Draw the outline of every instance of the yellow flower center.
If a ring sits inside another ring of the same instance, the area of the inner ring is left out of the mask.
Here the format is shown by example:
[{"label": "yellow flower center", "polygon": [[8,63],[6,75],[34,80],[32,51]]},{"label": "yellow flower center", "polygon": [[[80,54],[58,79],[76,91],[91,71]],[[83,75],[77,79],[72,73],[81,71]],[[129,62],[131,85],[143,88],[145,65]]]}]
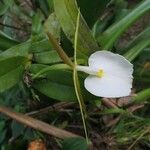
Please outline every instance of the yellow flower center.
[{"label": "yellow flower center", "polygon": [[104,73],[103,69],[99,69],[97,72],[97,76],[100,78],[104,76]]}]

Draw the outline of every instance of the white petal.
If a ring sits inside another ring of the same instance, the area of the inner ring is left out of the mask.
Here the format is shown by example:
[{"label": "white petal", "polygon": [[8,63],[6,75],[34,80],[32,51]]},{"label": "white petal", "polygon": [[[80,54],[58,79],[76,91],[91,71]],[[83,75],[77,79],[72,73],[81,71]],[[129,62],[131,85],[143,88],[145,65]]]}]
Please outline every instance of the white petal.
[{"label": "white petal", "polygon": [[127,78],[129,77],[124,78],[120,78],[113,76],[105,76],[101,78],[99,78],[95,76],[89,75],[91,76],[88,76],[85,80],[84,84],[86,89],[91,93],[96,96],[103,97],[112,98],[117,97],[115,98],[120,97],[128,96],[130,94],[132,86],[132,78]]},{"label": "white petal", "polygon": [[89,67],[95,69],[100,70],[98,69],[103,69],[106,74],[119,77],[130,77],[128,78],[132,77],[133,69],[133,65],[127,60],[122,56],[118,54],[115,54],[111,52],[107,51],[98,51],[96,52],[90,56],[89,61]]}]

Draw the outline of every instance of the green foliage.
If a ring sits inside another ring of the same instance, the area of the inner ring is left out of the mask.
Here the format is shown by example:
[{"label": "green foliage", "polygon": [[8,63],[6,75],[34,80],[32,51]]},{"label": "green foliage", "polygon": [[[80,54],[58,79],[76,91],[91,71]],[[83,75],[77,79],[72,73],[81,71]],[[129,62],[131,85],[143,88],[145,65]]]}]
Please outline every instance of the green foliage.
[{"label": "green foliage", "polygon": [[107,50],[108,49],[110,50],[115,42],[122,34],[125,30],[133,24],[136,20],[147,12],[150,11],[150,1],[148,0],[144,0],[141,4],[134,9],[127,15],[122,19],[115,23],[110,27],[101,35],[100,36],[98,40],[102,48]]},{"label": "green foliage", "polygon": [[1,31],[0,32],[0,42],[1,40],[0,45],[0,50],[5,50],[12,47],[13,46],[18,44],[18,42],[12,39]]},{"label": "green foliage", "polygon": [[47,74],[47,79],[45,79],[39,80],[34,83],[34,88],[36,89],[47,96],[58,100],[65,101],[72,101],[76,100],[76,96],[73,85],[72,77],[72,73],[71,72],[60,70],[62,71],[53,70]]},{"label": "green foliage", "polygon": [[[64,0],[60,1],[58,0],[54,0],[54,5],[55,13],[62,28],[68,39],[71,40],[72,44],[74,41],[74,36],[76,24],[76,22],[78,11],[77,4],[76,6],[75,0],[70,1]],[[93,37],[92,36],[91,32],[81,15],[79,28],[78,45],[77,50],[80,57],[84,57],[84,55],[89,56],[89,54],[93,52],[94,51],[98,50],[99,48],[96,43]]]},{"label": "green foliage", "polygon": [[[55,50],[52,43],[48,40],[46,33],[51,33],[58,43],[70,57],[69,60],[74,61],[73,55],[75,51],[73,47],[76,27],[77,14],[80,10],[80,16],[78,38],[76,39],[77,45],[76,54],[77,52],[77,63],[83,65],[87,64],[87,60],[91,53],[100,50],[111,50],[123,55],[134,64],[134,82],[133,87],[136,91],[135,96],[127,98],[131,103],[127,106],[122,105],[118,108],[105,108],[98,98],[93,96],[84,89],[84,84],[85,74],[79,73],[79,82],[81,86],[81,93],[85,102],[85,107],[87,110],[87,119],[88,129],[90,129],[92,134],[102,130],[103,133],[108,131],[102,129],[107,128],[102,120],[104,116],[112,118],[116,117],[121,118],[116,124],[109,128],[109,134],[112,134],[115,141],[118,145],[135,144],[135,149],[142,145],[148,147],[149,137],[148,127],[150,123],[149,118],[149,109],[150,91],[149,87],[150,81],[150,36],[149,17],[145,19],[144,25],[140,28],[136,34],[131,34],[131,38],[125,37],[126,43],[123,44],[124,35],[129,28],[132,33],[137,27],[132,26],[137,20],[139,21],[150,12],[150,0],[137,1],[137,6],[129,4],[134,2],[123,0],[97,0],[93,1],[89,0],[34,0],[30,1],[12,0],[1,0],[0,3],[0,67],[0,104],[12,107],[16,110],[24,113],[51,105],[57,102],[77,102],[77,98],[73,81],[73,69],[62,61],[58,54]],[[0,115],[0,149],[8,149],[12,150],[12,146],[8,141],[13,138],[16,144],[15,149],[22,149],[27,147],[27,140],[37,138],[45,138],[46,136],[30,129],[14,121],[11,122],[8,118]],[[79,107],[71,108],[65,110],[61,109],[58,111],[47,113],[45,116],[41,114],[37,116],[55,125],[62,126],[55,122],[67,122],[65,127],[82,125],[79,118]],[[85,138],[72,138],[70,139],[65,139],[61,145],[59,140],[53,139],[63,150],[84,150],[88,149]],[[128,112],[131,105],[136,110],[133,112]],[[142,106],[138,112],[137,105]],[[118,47],[121,42],[121,48]],[[94,104],[98,101],[98,105]],[[93,117],[93,112],[96,116]]]}]

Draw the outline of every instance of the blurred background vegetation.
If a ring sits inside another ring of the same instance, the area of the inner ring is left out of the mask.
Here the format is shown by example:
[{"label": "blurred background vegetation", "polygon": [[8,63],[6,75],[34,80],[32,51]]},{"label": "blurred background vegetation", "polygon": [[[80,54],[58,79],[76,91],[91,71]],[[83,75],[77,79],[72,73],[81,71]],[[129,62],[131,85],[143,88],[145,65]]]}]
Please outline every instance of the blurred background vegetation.
[{"label": "blurred background vegetation", "polygon": [[[47,38],[46,33],[50,32],[71,59],[72,61],[74,51],[73,46],[75,26],[79,7],[82,15],[80,22],[77,57],[78,64],[86,64],[88,56],[94,51],[106,49],[122,55],[134,64],[134,80],[132,94],[128,97],[118,99],[110,100],[117,107],[107,107],[101,98],[95,97],[88,93],[84,88],[83,83],[85,76],[83,73],[79,74],[79,79],[88,114],[87,122],[88,134],[94,150],[105,149],[115,150],[120,149],[135,149],[137,150],[150,149],[150,78],[150,0],[96,0],[94,1],[86,0],[0,0],[0,105],[9,107],[18,112],[23,113],[63,129],[66,129],[74,133],[84,136],[82,121],[80,114],[80,110],[76,102],[77,98],[75,93],[72,75],[72,71],[60,67],[62,60],[54,49],[52,44]],[[87,150],[87,145],[84,139],[78,138],[65,139],[64,141],[30,128],[11,119],[0,113],[0,149],[5,150],[14,150],[27,149],[31,142],[40,139],[47,149],[80,150]],[[69,104],[73,102],[73,105],[66,108],[53,109],[49,106],[55,106],[56,104],[65,103]]]}]

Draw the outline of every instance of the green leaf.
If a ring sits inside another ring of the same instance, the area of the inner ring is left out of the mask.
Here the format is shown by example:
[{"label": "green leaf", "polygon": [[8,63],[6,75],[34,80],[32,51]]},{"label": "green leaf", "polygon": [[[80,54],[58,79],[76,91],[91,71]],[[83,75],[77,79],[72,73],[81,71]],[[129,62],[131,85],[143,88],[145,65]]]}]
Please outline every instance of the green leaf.
[{"label": "green leaf", "polygon": [[53,14],[50,14],[48,18],[45,22],[44,24],[44,28],[46,33],[49,32],[59,41],[60,41],[60,34],[61,30],[60,25],[56,17],[55,13],[51,13]]},{"label": "green leaf", "polygon": [[39,73],[39,72],[47,67],[50,67],[48,65],[38,64],[31,64],[30,69],[29,67],[29,71],[33,74],[35,74]]},{"label": "green leaf", "polygon": [[69,139],[65,139],[62,144],[62,150],[88,150],[88,146],[85,139],[83,138],[67,138]]},{"label": "green leaf", "polygon": [[29,54],[28,54],[30,46],[30,42],[24,42],[26,43],[22,43],[12,47],[9,49],[5,51],[0,54],[0,61],[7,58],[20,56],[25,57],[27,58]]},{"label": "green leaf", "polygon": [[32,34],[35,35],[40,34],[41,33],[43,28],[42,27],[42,13],[39,11],[33,16],[32,21]]},{"label": "green leaf", "polygon": [[50,43],[47,39],[41,39],[43,40],[36,41],[31,44],[31,47],[30,52],[34,53],[38,52],[42,52],[52,50],[52,47]]},{"label": "green leaf", "polygon": [[16,41],[11,38],[1,31],[0,32],[0,50],[5,50],[9,48],[18,44],[19,42]]},{"label": "green leaf", "polygon": [[0,77],[4,75],[8,72],[12,70],[17,68],[19,66],[25,64],[25,62],[28,60],[24,57],[23,57],[17,56],[19,57],[13,57],[6,59],[0,61],[0,67],[1,65],[0,73]]},{"label": "green leaf", "polygon": [[62,101],[76,101],[76,96],[75,91],[73,85],[72,77],[72,73],[68,71],[58,70],[53,70],[46,75],[46,79],[39,80],[35,81],[33,85],[35,89],[36,89],[45,95],[51,98],[56,99]]},{"label": "green leaf", "polygon": [[128,27],[130,27],[136,20],[142,16],[147,12],[150,11],[150,0],[145,0],[143,1],[134,9],[127,15],[122,19],[118,22],[117,22],[111,26],[105,31],[103,33],[98,39],[98,40],[100,44],[103,49],[107,49],[109,50],[111,49],[113,45],[116,41]]},{"label": "green leaf", "polygon": [[2,0],[2,2],[0,2],[0,16],[6,13],[10,6],[11,7],[13,3],[13,1],[11,0]]},{"label": "green leaf", "polygon": [[139,43],[140,42],[142,41],[140,40],[146,40],[150,39],[150,27],[148,27],[139,34],[130,42],[128,44],[125,48],[124,50],[126,50],[133,47],[135,45]]},{"label": "green leaf", "polygon": [[143,40],[141,41],[136,45],[125,53],[124,56],[125,57],[130,61],[132,61],[143,51],[141,50],[145,50],[143,49],[150,45],[150,39],[146,39],[148,40]]},{"label": "green leaf", "polygon": [[28,43],[24,43],[13,47],[0,54],[0,67],[1,65],[0,74],[0,92],[2,92],[10,88],[20,81],[22,76],[23,71],[28,60],[28,49],[30,44]]},{"label": "green leaf", "polygon": [[[65,0],[54,0],[54,5],[55,13],[62,28],[68,39],[73,43],[74,41],[74,36],[76,24],[77,17],[78,11],[77,5],[75,0],[69,0],[71,1]],[[94,51],[98,50],[99,48],[94,39],[89,28],[88,27],[82,16],[80,18],[79,32],[78,41],[78,48],[77,46],[78,54],[83,56],[80,57],[84,57],[88,56]]]},{"label": "green leaf", "polygon": [[132,102],[138,103],[142,103],[146,101],[150,101],[150,88],[146,89],[145,89],[141,91],[138,93],[137,94],[132,100],[134,101]]},{"label": "green leaf", "polygon": [[21,66],[20,66],[16,68],[15,69],[8,72],[2,76],[0,76],[0,92],[4,92],[6,90],[10,88],[16,84],[22,79],[22,75],[24,68]]},{"label": "green leaf", "polygon": [[36,53],[35,52],[34,57],[35,62],[43,64],[51,64],[55,63],[62,62],[62,61],[56,51],[52,50],[50,51],[38,53]]}]

